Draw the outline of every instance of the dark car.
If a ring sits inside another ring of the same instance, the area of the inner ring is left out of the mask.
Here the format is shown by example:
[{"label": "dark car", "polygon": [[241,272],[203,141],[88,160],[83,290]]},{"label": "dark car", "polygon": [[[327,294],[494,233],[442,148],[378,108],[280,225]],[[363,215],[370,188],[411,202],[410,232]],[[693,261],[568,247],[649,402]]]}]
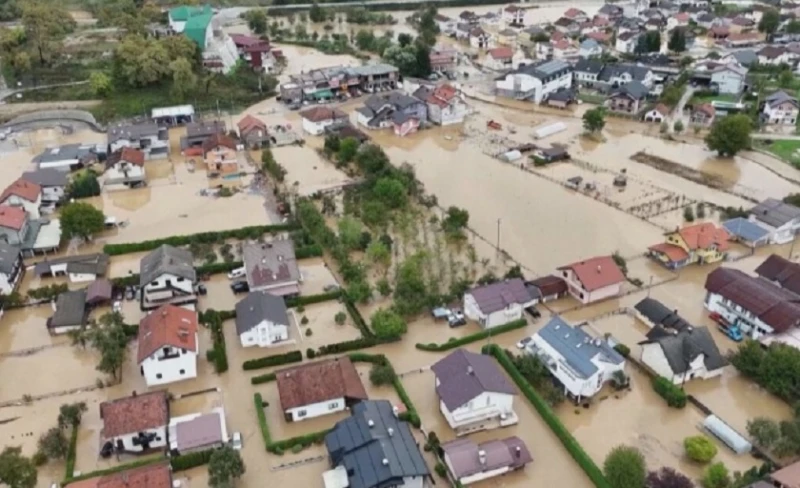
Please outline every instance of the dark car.
[{"label": "dark car", "polygon": [[244,293],[249,292],[249,286],[246,281],[239,281],[232,283],[230,286],[233,293]]},{"label": "dark car", "polygon": [[201,296],[205,296],[207,293],[207,289],[205,285],[201,283],[196,286],[196,290],[197,294]]},{"label": "dark car", "polygon": [[537,319],[541,317],[541,313],[534,307],[536,306],[531,306],[524,309],[529,314],[535,319]]}]

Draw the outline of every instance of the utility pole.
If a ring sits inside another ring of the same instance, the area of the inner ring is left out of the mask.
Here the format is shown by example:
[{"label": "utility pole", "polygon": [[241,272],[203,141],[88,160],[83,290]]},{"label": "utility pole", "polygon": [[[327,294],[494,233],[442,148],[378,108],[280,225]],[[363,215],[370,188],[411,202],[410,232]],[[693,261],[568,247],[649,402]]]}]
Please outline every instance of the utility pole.
[{"label": "utility pole", "polygon": [[647,295],[646,295],[649,299],[650,293],[650,289],[651,291],[654,276],[652,275],[651,274],[649,281],[649,285],[647,291]]},{"label": "utility pole", "polygon": [[789,251],[788,258],[791,262],[792,259],[794,246],[795,246],[796,239],[796,235],[793,235],[793,240],[792,238],[791,246]]},{"label": "utility pole", "polygon": [[501,218],[497,218],[497,230],[496,247],[498,254],[500,251],[500,230]]}]

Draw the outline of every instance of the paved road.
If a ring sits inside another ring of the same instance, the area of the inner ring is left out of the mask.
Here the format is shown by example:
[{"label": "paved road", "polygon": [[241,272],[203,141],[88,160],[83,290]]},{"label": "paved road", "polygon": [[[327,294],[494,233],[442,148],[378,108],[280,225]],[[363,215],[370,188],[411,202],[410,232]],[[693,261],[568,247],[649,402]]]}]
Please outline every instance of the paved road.
[{"label": "paved road", "polygon": [[669,118],[669,132],[673,132],[674,123],[679,120],[683,123],[684,128],[689,127],[689,118],[684,115],[684,108],[693,95],[696,89],[689,85],[687,85],[684,92],[681,97],[681,98],[671,114]]},{"label": "paved road", "polygon": [[26,87],[15,89],[9,89],[6,85],[5,81],[1,75],[0,76],[0,97],[0,101],[4,100],[9,97],[19,93],[63,86],[71,86],[80,85],[88,83],[88,80],[83,81],[63,83],[37,86],[35,87]]}]

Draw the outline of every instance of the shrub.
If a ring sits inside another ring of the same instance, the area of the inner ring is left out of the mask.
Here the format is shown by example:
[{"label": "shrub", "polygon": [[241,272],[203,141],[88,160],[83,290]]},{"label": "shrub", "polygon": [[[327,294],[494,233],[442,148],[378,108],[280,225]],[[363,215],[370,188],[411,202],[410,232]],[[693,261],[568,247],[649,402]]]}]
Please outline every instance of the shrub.
[{"label": "shrub", "polygon": [[647,474],[644,456],[638,449],[629,446],[621,445],[612,449],[604,461],[603,469],[606,479],[613,488],[643,487]]},{"label": "shrub", "polygon": [[306,352],[306,355],[307,359],[314,359],[316,355],[316,351],[312,348],[308,348]]},{"label": "shrub", "polygon": [[317,356],[322,356],[326,355],[337,354],[364,349],[387,343],[396,342],[400,340],[399,338],[379,339],[372,337],[362,338],[325,345],[321,346],[317,352]]},{"label": "shrub", "polygon": [[477,333],[459,338],[451,338],[446,343],[438,344],[433,343],[423,344],[419,343],[414,346],[421,350],[436,352],[448,350],[485,339],[489,337],[513,330],[519,329],[525,327],[527,323],[526,319],[522,318],[499,326],[483,330]]},{"label": "shrub", "polygon": [[314,331],[310,328],[307,328],[305,332],[305,336],[309,337],[312,336],[313,332]]},{"label": "shrub", "polygon": [[299,313],[303,313],[305,310],[305,308],[303,304],[298,304],[296,308],[296,311]]},{"label": "shrub", "polygon": [[170,458],[170,464],[173,471],[181,471],[208,464],[214,449],[206,450],[184,454]]},{"label": "shrub", "polygon": [[442,478],[447,478],[447,473],[446,468],[441,462],[437,462],[435,466],[435,470],[438,476]]},{"label": "shrub", "polygon": [[265,374],[252,377],[250,381],[252,385],[262,384],[265,383],[275,381],[276,378],[274,373]]},{"label": "shrub", "polygon": [[244,361],[243,366],[243,370],[252,370],[281,365],[302,361],[302,351],[292,351],[287,353],[268,356],[252,360]]},{"label": "shrub", "polygon": [[266,415],[264,411],[262,395],[258,392],[254,394],[254,402],[258,419],[259,425],[261,430],[262,436],[266,448],[268,451],[271,444],[271,438],[269,430],[266,419]]},{"label": "shrub", "polygon": [[330,431],[326,429],[322,431],[274,442],[267,447],[267,451],[275,453],[278,450],[292,450],[292,452],[298,452],[305,448],[306,448],[313,444],[319,444],[323,442],[325,435]]},{"label": "shrub", "polygon": [[77,450],[76,452],[78,433],[78,427],[74,426],[71,431],[69,442],[69,447],[67,452],[66,461],[66,467],[65,478],[70,479],[73,477],[76,460]]},{"label": "shrub", "polygon": [[663,398],[664,398],[669,406],[675,408],[684,408],[687,401],[687,396],[685,392],[666,378],[659,376],[653,378],[652,383],[653,389]]},{"label": "shrub", "polygon": [[628,358],[630,354],[630,348],[624,344],[620,343],[619,343],[614,346],[614,348],[619,354],[625,358]]},{"label": "shrub", "polygon": [[301,319],[300,323],[302,324],[300,325],[307,325],[309,323],[309,319],[304,315]]},{"label": "shrub", "polygon": [[38,451],[32,456],[31,460],[35,466],[39,467],[47,463],[48,459],[47,455],[43,452],[42,451]]},{"label": "shrub", "polygon": [[361,333],[363,338],[375,337],[372,330],[368,327],[363,317],[350,299],[345,296],[344,302],[347,311],[351,317],[354,323],[359,329]]},{"label": "shrub", "polygon": [[369,377],[372,384],[376,386],[380,386],[392,384],[396,377],[395,371],[390,364],[374,364],[371,369]]},{"label": "shrub", "polygon": [[705,464],[710,462],[717,455],[717,447],[710,439],[703,435],[699,435],[695,436],[691,436],[684,439],[684,448],[688,457],[693,461]]},{"label": "shrub", "polygon": [[340,311],[335,314],[334,319],[335,323],[339,325],[343,325],[346,321],[346,315],[345,313]]}]

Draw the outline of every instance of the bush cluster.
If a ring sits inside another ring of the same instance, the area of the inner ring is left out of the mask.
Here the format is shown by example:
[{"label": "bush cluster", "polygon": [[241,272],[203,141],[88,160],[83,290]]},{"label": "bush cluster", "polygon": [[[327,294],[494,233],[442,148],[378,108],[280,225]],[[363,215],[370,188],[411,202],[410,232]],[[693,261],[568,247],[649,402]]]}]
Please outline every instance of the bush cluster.
[{"label": "bush cluster", "polygon": [[68,291],[68,284],[52,284],[37,288],[29,289],[27,295],[30,300],[42,300],[49,301],[57,298],[62,293]]},{"label": "bush cluster", "polygon": [[267,356],[256,359],[245,361],[242,366],[244,370],[252,370],[298,362],[302,361],[303,356],[301,351],[290,351],[292,352]]},{"label": "bush cluster", "polygon": [[439,344],[434,343],[424,344],[417,343],[415,347],[420,350],[437,352],[450,350],[468,344],[475,342],[509,331],[525,327],[527,323],[526,319],[522,318],[499,326],[490,328],[464,337]]},{"label": "bush cluster", "polygon": [[71,432],[68,449],[66,457],[66,466],[65,479],[71,479],[73,476],[75,467],[77,451],[76,452],[77,444],[78,430],[78,426],[73,426]]},{"label": "bush cluster", "polygon": [[211,330],[213,345],[211,349],[206,352],[206,357],[214,363],[216,373],[222,373],[228,370],[228,361],[223,330],[223,322],[227,316],[227,312],[218,312],[212,309],[199,314],[199,322],[205,325]]},{"label": "bush cluster", "polygon": [[275,381],[276,377],[274,372],[266,374],[255,376],[251,378],[251,384],[256,385],[270,382]]},{"label": "bush cluster", "polygon": [[683,408],[686,406],[687,398],[687,394],[679,387],[675,385],[668,379],[660,376],[652,378],[652,385],[654,390],[663,398],[664,398],[669,406],[675,408]]},{"label": "bush cluster", "polygon": [[209,449],[205,450],[184,454],[170,458],[170,462],[173,472],[181,471],[208,464],[215,449]]},{"label": "bush cluster", "polygon": [[342,294],[341,290],[336,290],[331,292],[314,295],[303,296],[287,298],[285,301],[287,308],[310,305],[338,299]]},{"label": "bush cluster", "polygon": [[362,338],[325,345],[321,346],[316,353],[316,357],[327,355],[338,354],[372,347],[383,344],[400,341],[400,338],[382,339],[371,337]]},{"label": "bush cluster", "polygon": [[277,454],[279,454],[287,450],[291,450],[296,453],[314,444],[321,444],[324,440],[325,435],[331,430],[327,429],[322,431],[312,433],[274,442],[267,447],[267,451]]}]

